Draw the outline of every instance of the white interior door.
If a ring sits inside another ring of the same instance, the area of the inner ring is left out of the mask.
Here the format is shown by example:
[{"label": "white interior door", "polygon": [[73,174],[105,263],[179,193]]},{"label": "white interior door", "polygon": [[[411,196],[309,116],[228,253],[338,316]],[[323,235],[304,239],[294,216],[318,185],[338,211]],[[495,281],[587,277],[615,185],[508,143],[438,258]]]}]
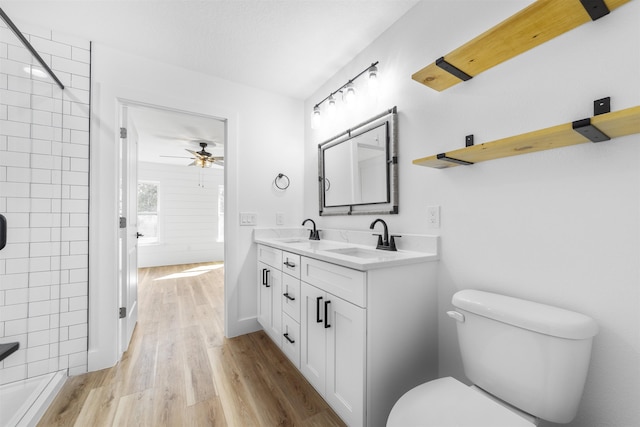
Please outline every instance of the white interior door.
[{"label": "white interior door", "polygon": [[138,284],[137,241],[138,237],[137,222],[137,170],[138,138],[137,133],[129,122],[127,106],[121,105],[120,150],[120,240],[120,266],[119,270],[120,310],[119,338],[120,346],[120,354],[127,350],[137,321],[138,311]]}]

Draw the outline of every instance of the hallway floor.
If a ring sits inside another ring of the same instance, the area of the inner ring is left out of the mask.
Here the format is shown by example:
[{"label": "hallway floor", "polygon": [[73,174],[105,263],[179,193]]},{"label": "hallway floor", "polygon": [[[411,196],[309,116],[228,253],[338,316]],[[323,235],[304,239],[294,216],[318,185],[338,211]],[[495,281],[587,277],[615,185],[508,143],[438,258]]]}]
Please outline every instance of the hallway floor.
[{"label": "hallway floor", "polygon": [[319,426],[345,426],[318,394],[282,353],[262,331],[227,340],[223,335],[224,273],[223,265],[207,263],[140,269],[139,274],[139,318],[129,349],[116,367],[69,378],[38,426]]}]

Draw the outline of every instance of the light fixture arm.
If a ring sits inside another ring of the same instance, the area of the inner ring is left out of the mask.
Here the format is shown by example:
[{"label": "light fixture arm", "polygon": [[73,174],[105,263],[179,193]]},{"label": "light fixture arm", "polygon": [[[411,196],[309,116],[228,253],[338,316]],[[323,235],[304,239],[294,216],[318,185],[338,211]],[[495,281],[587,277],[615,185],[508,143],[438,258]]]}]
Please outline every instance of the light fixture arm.
[{"label": "light fixture arm", "polygon": [[323,103],[329,99],[329,98],[345,89],[347,85],[351,83],[368,71],[373,67],[375,67],[379,64],[378,60],[367,67],[359,73],[336,90],[332,92],[327,96],[315,105],[314,108],[319,106]]}]

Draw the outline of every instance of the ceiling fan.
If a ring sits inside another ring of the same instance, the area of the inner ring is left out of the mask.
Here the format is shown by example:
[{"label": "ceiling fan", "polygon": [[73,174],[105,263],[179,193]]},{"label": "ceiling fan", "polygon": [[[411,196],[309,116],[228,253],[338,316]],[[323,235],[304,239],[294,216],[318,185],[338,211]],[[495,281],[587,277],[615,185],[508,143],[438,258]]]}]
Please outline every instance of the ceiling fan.
[{"label": "ceiling fan", "polygon": [[[195,157],[189,157],[194,161],[187,166],[195,166],[203,168],[209,168],[214,165],[224,166],[224,156],[214,156],[210,153],[205,150],[209,143],[203,142],[199,142],[201,149],[200,151],[196,151],[184,149]],[[160,156],[163,157],[177,157],[186,158],[188,157],[174,156]],[[215,143],[210,143],[214,146],[215,146]]]}]

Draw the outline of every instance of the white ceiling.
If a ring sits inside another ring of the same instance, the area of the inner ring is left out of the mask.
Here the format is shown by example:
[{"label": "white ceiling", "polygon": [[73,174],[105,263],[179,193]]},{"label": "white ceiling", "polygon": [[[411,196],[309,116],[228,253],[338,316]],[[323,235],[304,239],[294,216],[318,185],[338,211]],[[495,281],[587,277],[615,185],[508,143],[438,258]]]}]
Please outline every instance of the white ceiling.
[{"label": "white ceiling", "polygon": [[[299,99],[306,99],[413,6],[417,0],[135,0],[2,0],[0,6],[16,24],[32,25],[76,36],[131,53]],[[132,109],[132,119],[140,135],[140,160],[176,164],[190,159],[170,159],[159,155],[188,155],[184,148],[199,150],[196,140],[218,141],[217,149],[208,151],[221,156],[224,139],[224,124],[218,120],[138,107]]]},{"label": "white ceiling", "polygon": [[77,36],[141,56],[176,65],[300,99],[306,99],[413,6],[418,0],[168,0],[2,0],[0,6],[16,24],[22,22]]},{"label": "white ceiling", "polygon": [[207,142],[206,151],[217,157],[224,157],[225,127],[225,122],[214,118],[167,110],[142,106],[128,106],[128,117],[139,136],[139,161],[177,165],[189,165],[193,160],[193,156],[185,150],[201,151],[200,142]]}]

